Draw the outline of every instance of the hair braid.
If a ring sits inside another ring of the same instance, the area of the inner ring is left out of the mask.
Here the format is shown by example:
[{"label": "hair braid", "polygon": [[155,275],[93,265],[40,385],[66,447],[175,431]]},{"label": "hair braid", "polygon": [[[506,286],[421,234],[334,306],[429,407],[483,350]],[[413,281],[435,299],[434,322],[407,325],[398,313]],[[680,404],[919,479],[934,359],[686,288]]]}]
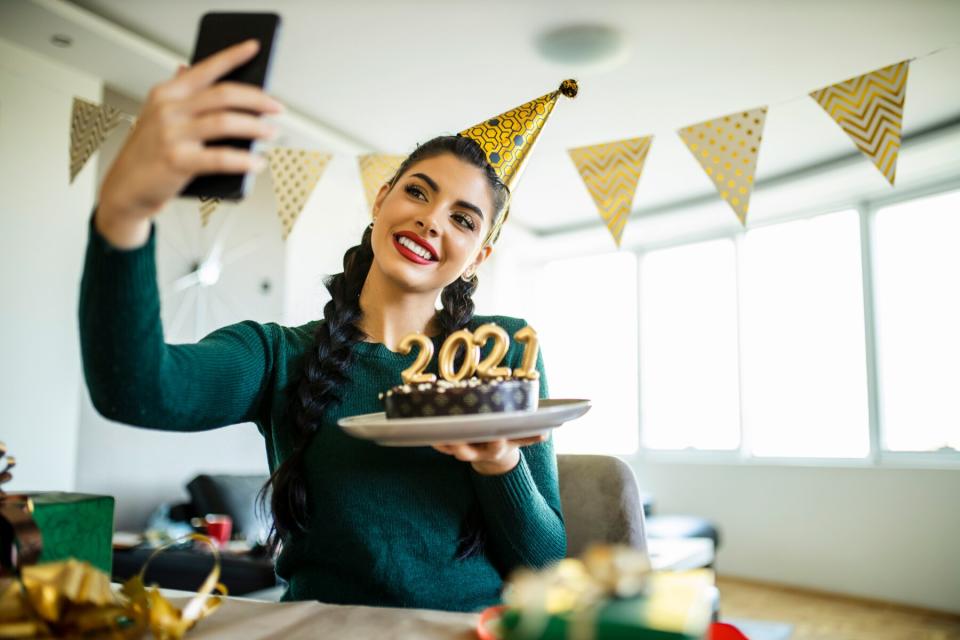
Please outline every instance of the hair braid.
[{"label": "hair braid", "polygon": [[269,490],[273,522],[268,545],[274,552],[285,537],[294,532],[304,532],[308,526],[306,484],[304,473],[305,453],[320,426],[323,415],[329,407],[340,400],[338,390],[349,381],[352,347],[365,337],[358,325],[362,317],[359,296],[373,260],[370,227],[364,233],[360,244],[347,250],[343,262],[344,272],[329,277],[325,284],[332,298],[324,307],[324,321],[317,325],[314,335],[314,346],[304,359],[302,376],[294,393],[290,395],[289,415],[295,416],[292,425],[294,447],[292,453],[277,467],[259,493],[262,505]]}]

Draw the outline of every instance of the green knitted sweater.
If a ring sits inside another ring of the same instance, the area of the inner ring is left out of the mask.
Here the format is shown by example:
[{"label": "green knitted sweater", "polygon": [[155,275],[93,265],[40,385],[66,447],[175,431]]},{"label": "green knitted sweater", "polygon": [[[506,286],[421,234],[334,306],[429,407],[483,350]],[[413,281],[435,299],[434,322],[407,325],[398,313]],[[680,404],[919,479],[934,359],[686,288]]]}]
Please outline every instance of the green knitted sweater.
[{"label": "green knitted sweater", "polygon": [[[354,347],[349,383],[340,390],[341,402],[327,412],[306,456],[310,529],[286,540],[276,564],[277,574],[289,582],[284,600],[316,599],[324,602],[473,611],[498,603],[504,577],[517,566],[539,567],[565,556],[566,540],[558,491],[556,464],[552,441],[523,448],[519,465],[502,476],[482,476],[468,464],[428,447],[390,448],[347,436],[336,424],[338,418],[382,410],[377,393],[399,383],[399,375],[415,358],[392,352],[384,344],[362,342]],[[91,221],[80,294],[79,319],[84,373],[94,407],[108,419],[146,428],[181,432],[206,430],[253,421],[263,435],[269,469],[275,469],[291,450],[287,392],[295,389],[318,320],[296,328],[245,321],[216,330],[195,344],[169,345],[164,341],[155,263],[155,227],[144,247],[131,250],[114,249],[96,230]],[[458,560],[458,548],[471,514],[481,513],[485,544],[480,552]],[[469,326],[495,321],[512,335],[525,322],[502,316],[477,317]],[[519,366],[522,347],[513,343],[504,361],[509,367]],[[542,360],[538,360],[543,398],[547,392]],[[435,358],[426,370],[437,372]]]}]

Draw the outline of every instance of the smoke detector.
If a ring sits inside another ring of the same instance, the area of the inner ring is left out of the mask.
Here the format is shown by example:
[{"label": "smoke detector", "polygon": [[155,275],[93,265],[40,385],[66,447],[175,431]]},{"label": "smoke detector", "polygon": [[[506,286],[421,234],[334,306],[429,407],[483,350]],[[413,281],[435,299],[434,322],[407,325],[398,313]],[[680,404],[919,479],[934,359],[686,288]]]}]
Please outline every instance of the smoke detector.
[{"label": "smoke detector", "polygon": [[579,24],[564,26],[552,29],[538,36],[536,40],[536,48],[546,61],[579,71],[609,71],[621,65],[628,57],[628,48],[620,31],[611,27],[599,24]]}]

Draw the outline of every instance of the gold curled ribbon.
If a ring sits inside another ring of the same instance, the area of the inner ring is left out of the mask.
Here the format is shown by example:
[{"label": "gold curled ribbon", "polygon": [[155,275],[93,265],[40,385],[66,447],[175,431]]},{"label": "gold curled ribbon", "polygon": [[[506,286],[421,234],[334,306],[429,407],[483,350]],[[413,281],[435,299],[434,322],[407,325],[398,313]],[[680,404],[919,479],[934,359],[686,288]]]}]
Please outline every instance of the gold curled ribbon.
[{"label": "gold curled ribbon", "polygon": [[[219,605],[228,590],[219,580],[221,564],[219,551],[211,539],[201,534],[191,534],[163,546],[154,551],[137,574],[123,584],[118,595],[112,590],[108,576],[88,563],[73,559],[22,567],[18,578],[0,581],[0,638],[49,636],[66,637],[95,635],[126,640],[142,637],[148,629],[157,640],[180,640],[198,621],[211,614]],[[145,587],[143,579],[150,562],[159,554],[187,538],[207,544],[213,552],[214,566],[195,595],[181,611],[162,595],[157,587]],[[212,595],[215,590],[221,595]]]}]

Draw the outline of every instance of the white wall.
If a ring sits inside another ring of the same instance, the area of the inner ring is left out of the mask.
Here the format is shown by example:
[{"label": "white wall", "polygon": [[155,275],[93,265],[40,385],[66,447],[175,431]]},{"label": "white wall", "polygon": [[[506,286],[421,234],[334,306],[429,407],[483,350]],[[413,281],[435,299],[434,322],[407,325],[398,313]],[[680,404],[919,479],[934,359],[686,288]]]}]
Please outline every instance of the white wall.
[{"label": "white wall", "polygon": [[0,39],[0,306],[0,438],[19,461],[8,490],[73,490],[76,463],[77,417],[81,378],[77,316],[78,285],[83,255],[86,223],[93,195],[95,173],[90,166],[69,185],[69,127],[73,96],[99,100],[101,81]]},{"label": "white wall", "polygon": [[632,461],[642,489],[655,497],[655,512],[696,514],[716,522],[722,535],[717,561],[718,573],[874,598],[960,613],[960,470],[873,468],[849,468],[655,463]]},{"label": "white wall", "polygon": [[287,242],[284,321],[288,324],[294,326],[322,317],[324,304],[330,299],[322,280],[326,275],[342,271],[343,254],[350,247],[359,243],[365,226],[369,224],[370,217],[359,176],[356,158],[346,154],[336,154],[331,160],[306,206]]}]

